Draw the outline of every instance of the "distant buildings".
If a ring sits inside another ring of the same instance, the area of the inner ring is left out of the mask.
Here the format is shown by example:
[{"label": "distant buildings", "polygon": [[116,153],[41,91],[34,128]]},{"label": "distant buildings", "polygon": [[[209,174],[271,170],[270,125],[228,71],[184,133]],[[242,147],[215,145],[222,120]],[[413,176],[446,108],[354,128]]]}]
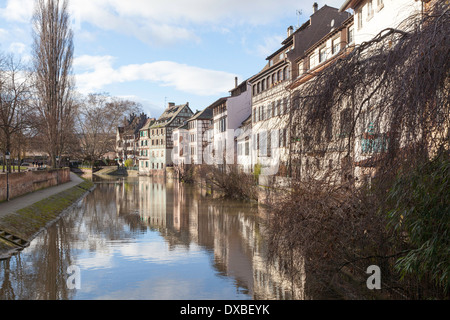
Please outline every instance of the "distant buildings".
[{"label": "distant buildings", "polygon": [[150,170],[163,170],[168,166],[172,166],[173,164],[171,153],[172,153],[173,143],[173,130],[182,125],[194,114],[189,107],[189,103],[179,105],[175,105],[175,103],[169,103],[167,108],[163,113],[149,128],[151,145],[149,143],[149,154],[151,153],[149,161]]},{"label": "distant buildings", "polygon": [[150,146],[151,142],[150,133],[150,127],[157,121],[153,118],[148,118],[144,126],[140,129],[139,136],[138,148],[139,170],[139,174],[147,175],[150,173],[151,161]]},{"label": "distant buildings", "polygon": [[[157,120],[138,117],[125,126],[118,129],[117,152],[120,159],[139,157],[139,169],[141,174],[158,175],[165,171],[166,167],[174,165],[236,165],[246,172],[253,172],[257,166],[263,174],[286,176],[299,176],[306,167],[313,164],[319,173],[343,165],[336,160],[334,148],[322,154],[303,153],[301,157],[292,157],[300,146],[300,140],[291,124],[290,110],[301,107],[295,97],[302,92],[302,87],[337,59],[350,53],[355,47],[371,39],[385,28],[401,28],[400,22],[412,14],[419,13],[431,1],[399,0],[344,0],[341,9],[333,8],[326,5],[319,9],[316,2],[313,6],[313,13],[307,21],[298,28],[288,27],[286,37],[275,51],[266,58],[265,66],[256,74],[240,83],[236,80],[229,96],[221,97],[202,110],[193,113],[188,104],[176,105],[171,102]],[[338,124],[330,130],[330,141],[338,142],[346,137],[346,125],[349,121],[349,112],[344,108],[333,115],[333,121]],[[360,161],[370,156],[357,140],[353,153],[354,161]],[[348,12],[349,8],[354,10],[354,15]],[[356,168],[356,174],[363,173]]]},{"label": "distant buildings", "polygon": [[116,131],[116,155],[118,159],[119,164],[125,164],[126,159],[131,159],[133,166],[136,166],[138,163],[140,136],[140,129],[144,126],[147,121],[147,117],[144,113],[139,115],[132,114],[129,119],[124,119],[124,123],[123,126],[118,127]]}]

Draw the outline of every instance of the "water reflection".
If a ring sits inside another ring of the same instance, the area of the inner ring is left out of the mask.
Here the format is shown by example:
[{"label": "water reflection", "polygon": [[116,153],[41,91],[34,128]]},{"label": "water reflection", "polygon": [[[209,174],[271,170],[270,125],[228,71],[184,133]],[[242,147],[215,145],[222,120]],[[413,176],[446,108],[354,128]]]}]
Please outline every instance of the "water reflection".
[{"label": "water reflection", "polygon": [[[294,284],[288,279],[284,279],[275,269],[266,264],[258,205],[207,198],[199,187],[188,186],[171,180],[167,181],[143,177],[96,179],[97,188],[62,217],[59,221],[33,241],[30,247],[10,259],[0,261],[0,299],[304,299],[302,285]],[[69,290],[66,283],[68,276],[66,271],[69,265],[78,265],[82,271],[80,290]]]}]

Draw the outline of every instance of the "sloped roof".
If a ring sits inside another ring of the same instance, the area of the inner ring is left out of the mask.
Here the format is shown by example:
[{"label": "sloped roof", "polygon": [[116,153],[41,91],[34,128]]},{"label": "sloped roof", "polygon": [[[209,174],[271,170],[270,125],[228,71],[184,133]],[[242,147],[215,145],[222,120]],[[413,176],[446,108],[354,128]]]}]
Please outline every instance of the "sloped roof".
[{"label": "sloped roof", "polygon": [[150,126],[157,120],[154,118],[148,118],[146,122],[142,128],[139,130],[145,130],[150,128]]},{"label": "sloped roof", "polygon": [[188,119],[189,122],[195,120],[205,120],[212,119],[213,115],[213,111],[212,108],[208,107],[201,111],[197,111],[192,117]]},{"label": "sloped roof", "polygon": [[192,114],[193,114],[192,110],[189,107],[189,103],[187,102],[186,104],[180,105],[172,105],[174,106],[169,105],[169,106],[157,120],[152,124],[150,128],[157,128],[166,126],[171,124],[172,122],[179,114],[185,107]]},{"label": "sloped roof", "polygon": [[[269,60],[292,45],[292,41],[294,41],[294,48],[287,53],[287,59],[292,62],[299,58],[304,56],[305,52],[311,47],[319,41],[331,31],[339,26],[351,16],[351,14],[347,12],[340,12],[339,9],[325,5],[313,13],[310,17],[303,25],[296,30],[282,42],[282,46],[277,50],[265,59]],[[253,76],[249,81],[252,81],[258,78],[270,70],[278,68],[281,64],[286,64],[285,59],[274,62],[272,66],[269,61],[267,62],[261,71]]]}]

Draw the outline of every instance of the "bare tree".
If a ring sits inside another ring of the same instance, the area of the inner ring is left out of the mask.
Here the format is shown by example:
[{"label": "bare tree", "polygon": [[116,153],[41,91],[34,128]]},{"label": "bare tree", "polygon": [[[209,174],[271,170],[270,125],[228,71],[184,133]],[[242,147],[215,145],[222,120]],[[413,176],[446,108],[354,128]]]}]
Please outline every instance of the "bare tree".
[{"label": "bare tree", "polygon": [[[437,1],[430,11],[404,21],[404,29],[385,29],[373,39],[363,43],[340,57],[292,93],[290,121],[291,164],[300,166],[300,175],[294,175],[293,183],[284,197],[271,204],[272,214],[268,223],[269,248],[273,258],[278,251],[290,257],[301,256],[307,278],[312,278],[319,282],[314,289],[324,290],[331,283],[350,294],[351,290],[343,283],[340,271],[347,270],[355,276],[363,276],[369,263],[382,267],[388,295],[417,298],[423,295],[433,297],[448,297],[450,267],[448,263],[448,200],[448,164],[450,136],[449,99],[450,42],[448,37],[450,13],[448,3]],[[299,275],[295,265],[287,262],[284,267],[289,274]]]},{"label": "bare tree", "polygon": [[79,138],[80,148],[80,156],[89,161],[93,164],[95,160],[101,159],[106,153],[115,151],[115,136],[117,127],[121,124],[123,117],[140,112],[142,106],[132,101],[124,100],[112,98],[105,94],[89,94],[80,104],[76,119],[77,134]]},{"label": "bare tree", "polygon": [[18,139],[22,137],[24,133],[30,125],[29,109],[30,91],[30,78],[28,72],[23,67],[20,62],[14,60],[13,56],[0,56],[0,128],[2,139],[2,143],[1,147],[4,154],[7,151],[16,154],[20,160],[20,143],[17,143]]},{"label": "bare tree", "polygon": [[71,74],[73,57],[73,33],[70,27],[70,19],[68,11],[68,1],[50,0],[37,0],[33,17],[34,31],[34,45],[33,50],[34,54],[35,84],[37,98],[36,103],[36,108],[42,121],[41,126],[41,132],[46,140],[47,151],[50,157],[52,168],[57,166],[56,157],[60,157],[65,150],[69,132],[73,129],[74,111],[74,104],[72,97],[74,82]]}]

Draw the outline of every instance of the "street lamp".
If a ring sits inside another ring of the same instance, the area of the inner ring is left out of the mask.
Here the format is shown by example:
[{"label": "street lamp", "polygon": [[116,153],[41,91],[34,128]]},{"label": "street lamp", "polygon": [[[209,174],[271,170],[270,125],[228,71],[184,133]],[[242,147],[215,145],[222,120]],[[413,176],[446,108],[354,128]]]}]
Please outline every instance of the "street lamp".
[{"label": "street lamp", "polygon": [[7,201],[9,201],[9,174],[8,161],[10,158],[10,152],[8,151],[7,150],[5,154],[6,164],[6,169],[7,185]]}]

